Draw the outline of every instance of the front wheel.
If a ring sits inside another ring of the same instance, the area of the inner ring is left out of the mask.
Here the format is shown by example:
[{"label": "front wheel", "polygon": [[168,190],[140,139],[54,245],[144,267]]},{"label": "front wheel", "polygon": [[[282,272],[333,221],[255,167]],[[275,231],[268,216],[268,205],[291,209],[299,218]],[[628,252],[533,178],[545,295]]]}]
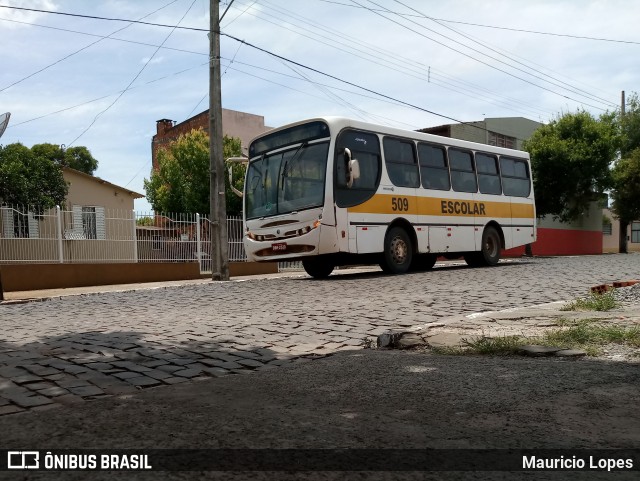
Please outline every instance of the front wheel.
[{"label": "front wheel", "polygon": [[323,258],[319,257],[314,257],[302,260],[303,267],[306,272],[312,277],[318,279],[325,279],[331,274],[334,269],[334,264],[328,259]]},{"label": "front wheel", "polygon": [[400,227],[393,227],[387,233],[385,237],[383,258],[380,264],[384,272],[392,274],[399,274],[407,272],[412,264],[413,254],[413,247],[410,237],[404,229]]}]

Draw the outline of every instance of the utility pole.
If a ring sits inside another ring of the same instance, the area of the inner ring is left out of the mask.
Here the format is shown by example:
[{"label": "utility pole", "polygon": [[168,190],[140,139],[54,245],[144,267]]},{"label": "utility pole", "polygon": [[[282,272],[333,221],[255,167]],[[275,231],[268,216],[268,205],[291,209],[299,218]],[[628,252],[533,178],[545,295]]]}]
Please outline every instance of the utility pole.
[{"label": "utility pole", "polygon": [[[619,219],[619,253],[628,253],[627,234],[629,222],[625,219]],[[625,91],[621,91],[621,120],[622,122],[625,115],[626,104],[625,97]],[[621,156],[625,156],[626,152],[621,152]]]},{"label": "utility pole", "polygon": [[225,194],[223,148],[221,90],[220,57],[220,37],[219,0],[210,0],[210,56],[209,95],[210,99],[209,114],[210,163],[210,232],[212,271],[212,280],[229,280],[228,253],[228,241]]}]

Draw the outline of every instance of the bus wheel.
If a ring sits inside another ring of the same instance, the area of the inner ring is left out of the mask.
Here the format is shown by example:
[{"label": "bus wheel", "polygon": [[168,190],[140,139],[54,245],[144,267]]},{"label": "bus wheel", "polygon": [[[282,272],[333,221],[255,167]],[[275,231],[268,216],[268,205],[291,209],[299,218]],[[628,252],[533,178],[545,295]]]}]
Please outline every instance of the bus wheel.
[{"label": "bus wheel", "polygon": [[304,270],[312,277],[318,279],[324,279],[328,277],[332,272],[334,268],[333,263],[328,259],[320,257],[311,257],[313,258],[304,259],[302,262]]},{"label": "bus wheel", "polygon": [[483,265],[490,266],[494,266],[499,262],[501,251],[501,247],[500,236],[497,230],[491,226],[487,226],[483,232],[481,250],[478,256],[479,260]]},{"label": "bus wheel", "polygon": [[471,267],[481,267],[485,265],[487,265],[483,262],[483,258],[482,253],[478,252],[472,252],[464,254],[464,259],[467,264]]},{"label": "bus wheel", "polygon": [[413,259],[411,266],[411,271],[426,271],[432,269],[436,262],[437,256],[434,254],[417,254]]},{"label": "bus wheel", "polygon": [[410,239],[405,230],[399,227],[393,227],[385,235],[383,260],[380,264],[384,272],[392,274],[399,274],[407,272],[412,264],[413,252],[413,247]]}]

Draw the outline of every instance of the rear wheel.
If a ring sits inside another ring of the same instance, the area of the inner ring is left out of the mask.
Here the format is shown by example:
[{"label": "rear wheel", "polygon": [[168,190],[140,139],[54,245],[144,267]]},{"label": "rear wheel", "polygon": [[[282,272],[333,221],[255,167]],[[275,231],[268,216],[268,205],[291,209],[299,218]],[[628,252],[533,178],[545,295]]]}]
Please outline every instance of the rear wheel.
[{"label": "rear wheel", "polygon": [[411,271],[426,271],[432,269],[436,262],[437,256],[434,254],[418,254],[414,256],[411,266]]},{"label": "rear wheel", "polygon": [[496,228],[489,226],[485,228],[483,233],[481,250],[480,254],[485,265],[490,266],[494,266],[499,262],[501,251],[501,245],[500,236]]},{"label": "rear wheel", "polygon": [[380,265],[385,272],[392,274],[399,274],[407,272],[412,264],[413,254],[413,246],[410,238],[406,231],[400,227],[393,227],[387,233],[385,237],[383,259]]},{"label": "rear wheel", "polygon": [[334,264],[328,259],[320,257],[311,257],[313,258],[304,259],[302,262],[304,270],[312,277],[318,279],[324,279],[328,277],[332,272],[334,268]]},{"label": "rear wheel", "polygon": [[494,266],[499,262],[501,251],[501,245],[500,236],[496,228],[489,226],[484,229],[482,238],[481,251],[465,254],[464,258],[468,265],[473,267],[488,266]]}]

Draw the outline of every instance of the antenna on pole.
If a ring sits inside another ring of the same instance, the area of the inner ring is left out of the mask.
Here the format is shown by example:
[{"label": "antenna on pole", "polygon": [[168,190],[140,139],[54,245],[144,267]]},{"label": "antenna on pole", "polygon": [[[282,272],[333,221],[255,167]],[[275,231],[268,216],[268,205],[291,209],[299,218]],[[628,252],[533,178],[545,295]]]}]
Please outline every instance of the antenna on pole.
[{"label": "antenna on pole", "polygon": [[0,116],[0,136],[1,138],[3,134],[6,129],[9,122],[10,116],[11,114],[8,112],[1,115]]}]

